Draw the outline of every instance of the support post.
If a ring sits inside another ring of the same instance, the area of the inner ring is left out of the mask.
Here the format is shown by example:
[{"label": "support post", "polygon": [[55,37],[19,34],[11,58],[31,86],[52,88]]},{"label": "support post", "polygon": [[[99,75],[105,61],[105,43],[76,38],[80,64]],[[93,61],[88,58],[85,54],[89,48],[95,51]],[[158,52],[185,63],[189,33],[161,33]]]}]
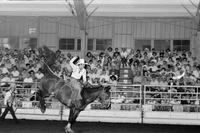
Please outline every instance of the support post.
[{"label": "support post", "polygon": [[197,35],[194,42],[194,48],[195,46],[194,53],[195,55],[193,56],[197,57],[198,60],[200,57],[200,51],[199,53],[200,49],[200,30],[199,32],[198,30]]},{"label": "support post", "polygon": [[81,39],[81,57],[84,58],[86,54],[87,50],[87,34],[86,30],[82,30],[80,31]]}]

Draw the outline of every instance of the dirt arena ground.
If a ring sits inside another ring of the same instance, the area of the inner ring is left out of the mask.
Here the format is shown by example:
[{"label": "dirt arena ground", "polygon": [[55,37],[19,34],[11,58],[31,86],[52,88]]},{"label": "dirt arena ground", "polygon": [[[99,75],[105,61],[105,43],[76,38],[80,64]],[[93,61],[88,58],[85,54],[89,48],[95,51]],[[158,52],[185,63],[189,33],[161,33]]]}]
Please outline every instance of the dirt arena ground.
[{"label": "dirt arena ground", "polygon": [[[196,126],[170,125],[159,125],[139,124],[124,124],[104,123],[92,123],[82,122],[78,122],[74,125],[73,129],[75,130],[75,133],[199,133],[200,131],[200,126]],[[4,122],[0,122],[0,133],[64,133],[64,127],[66,123],[66,121],[40,121],[24,120],[20,120],[20,123],[16,124],[11,120],[5,120]]]}]

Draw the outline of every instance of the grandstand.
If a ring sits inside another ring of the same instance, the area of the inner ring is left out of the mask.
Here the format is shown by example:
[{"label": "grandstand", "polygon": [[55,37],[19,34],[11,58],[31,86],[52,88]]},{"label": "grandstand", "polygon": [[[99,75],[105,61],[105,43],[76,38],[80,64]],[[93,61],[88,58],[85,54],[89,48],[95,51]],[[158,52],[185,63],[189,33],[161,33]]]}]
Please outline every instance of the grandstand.
[{"label": "grandstand", "polygon": [[[37,57],[39,53],[38,48],[45,45],[56,52],[58,70],[53,70],[56,75],[64,79],[68,75],[66,71],[67,64],[73,56],[78,55],[86,60],[89,65],[87,66],[88,82],[92,84],[98,83],[111,85],[111,100],[112,104],[109,110],[105,110],[97,101],[93,103],[81,114],[80,121],[95,121],[94,117],[99,118],[98,121],[111,122],[124,122],[178,124],[195,124],[199,125],[200,117],[199,94],[200,82],[200,61],[199,63],[200,52],[199,11],[200,5],[197,1],[183,0],[145,0],[141,1],[137,0],[117,0],[113,1],[103,0],[96,0],[92,1],[86,0],[5,0],[0,1],[0,64],[0,82],[1,88],[0,95],[0,99],[3,99],[4,90],[11,82],[17,82],[17,90],[16,111],[21,118],[30,119],[54,119],[59,120],[69,112],[53,98],[48,98],[48,111],[42,116],[37,106],[38,102],[35,98],[34,93],[40,80],[44,74],[40,70],[41,65]],[[173,78],[184,74],[181,78]]]}]

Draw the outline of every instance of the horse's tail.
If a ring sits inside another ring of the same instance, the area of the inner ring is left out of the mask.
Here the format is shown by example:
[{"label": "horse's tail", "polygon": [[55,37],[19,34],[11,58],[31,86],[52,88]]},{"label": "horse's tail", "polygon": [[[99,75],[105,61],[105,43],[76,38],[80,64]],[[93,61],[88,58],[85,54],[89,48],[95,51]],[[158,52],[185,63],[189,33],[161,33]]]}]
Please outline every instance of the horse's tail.
[{"label": "horse's tail", "polygon": [[39,101],[39,107],[42,113],[44,113],[46,110],[46,104],[43,94],[42,90],[38,90],[35,95],[36,96],[35,99]]}]

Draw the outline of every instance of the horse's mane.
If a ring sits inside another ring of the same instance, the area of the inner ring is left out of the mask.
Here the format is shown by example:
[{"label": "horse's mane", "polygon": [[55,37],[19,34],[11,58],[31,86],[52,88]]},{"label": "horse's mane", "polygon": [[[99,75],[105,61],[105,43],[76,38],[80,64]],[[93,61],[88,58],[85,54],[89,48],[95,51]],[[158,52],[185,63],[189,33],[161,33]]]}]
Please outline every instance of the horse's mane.
[{"label": "horse's mane", "polygon": [[56,66],[56,58],[57,60],[56,55],[56,53],[51,50],[46,46],[42,46],[44,47],[40,47],[38,50],[39,52],[40,58],[44,57],[43,68],[41,70],[44,74],[45,78],[54,78],[58,79],[60,78],[56,76],[52,70],[58,69]]},{"label": "horse's mane", "polygon": [[50,67],[45,63],[44,64],[45,67],[43,69],[45,78],[51,79],[55,79],[59,80],[60,78],[56,75],[55,75]]}]

